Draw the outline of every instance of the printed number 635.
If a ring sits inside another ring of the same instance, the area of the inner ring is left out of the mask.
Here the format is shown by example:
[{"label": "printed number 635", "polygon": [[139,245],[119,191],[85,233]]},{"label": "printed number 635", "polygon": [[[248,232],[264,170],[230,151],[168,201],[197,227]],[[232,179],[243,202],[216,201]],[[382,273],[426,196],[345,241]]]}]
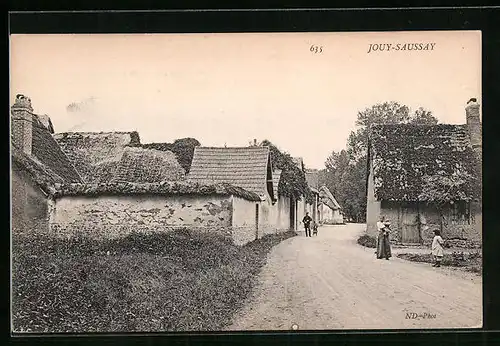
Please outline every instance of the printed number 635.
[{"label": "printed number 635", "polygon": [[322,53],[323,49],[322,50],[322,46],[313,45],[310,47],[310,51],[316,54],[317,53]]}]

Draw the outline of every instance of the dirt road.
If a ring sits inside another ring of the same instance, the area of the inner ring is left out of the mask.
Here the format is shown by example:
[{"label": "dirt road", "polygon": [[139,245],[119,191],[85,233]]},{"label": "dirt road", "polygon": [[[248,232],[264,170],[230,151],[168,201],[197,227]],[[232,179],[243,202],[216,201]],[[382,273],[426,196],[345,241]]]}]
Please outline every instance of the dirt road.
[{"label": "dirt road", "polygon": [[482,277],[445,268],[432,268],[429,264],[413,263],[394,257],[389,260],[376,260],[373,250],[356,245],[356,239],[365,226],[357,223],[340,226],[327,226],[320,228],[318,237],[307,238],[302,235],[286,240],[274,248],[268,258],[268,262],[261,272],[256,293],[235,319],[229,330],[289,330],[295,323],[299,330],[360,329],[465,328],[482,327]]}]

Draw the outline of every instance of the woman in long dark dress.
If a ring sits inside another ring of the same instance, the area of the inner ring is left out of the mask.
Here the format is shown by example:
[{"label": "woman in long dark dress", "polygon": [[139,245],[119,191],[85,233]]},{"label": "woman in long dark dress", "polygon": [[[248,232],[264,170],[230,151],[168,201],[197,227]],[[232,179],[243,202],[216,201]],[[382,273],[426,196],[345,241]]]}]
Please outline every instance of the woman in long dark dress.
[{"label": "woman in long dark dress", "polygon": [[389,235],[390,233],[390,224],[388,220],[387,219],[384,223],[385,228],[379,228],[379,232],[377,240],[377,254],[376,252],[377,259],[381,259],[385,258],[387,261],[392,256],[391,251]]}]

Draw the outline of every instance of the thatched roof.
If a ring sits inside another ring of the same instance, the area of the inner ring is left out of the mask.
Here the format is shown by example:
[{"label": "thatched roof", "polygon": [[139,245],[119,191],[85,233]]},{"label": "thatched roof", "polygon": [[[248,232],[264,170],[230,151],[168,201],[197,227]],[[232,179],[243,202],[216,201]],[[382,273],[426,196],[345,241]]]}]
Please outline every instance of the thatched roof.
[{"label": "thatched roof", "polygon": [[336,200],[333,195],[328,188],[324,185],[319,188],[319,194],[321,202],[328,206],[329,207],[334,210],[338,209],[342,209],[340,205]]},{"label": "thatched roof", "polygon": [[75,168],[56,142],[47,128],[40,121],[36,115],[33,116],[32,131],[32,155],[40,162],[62,178],[66,182],[81,182],[82,180]]},{"label": "thatched roof", "polygon": [[124,152],[127,146],[136,145],[140,143],[140,139],[137,132],[70,132],[54,134],[54,137],[57,142],[86,182],[107,182],[112,179]]},{"label": "thatched roof", "polygon": [[[28,173],[32,176],[35,182],[48,181],[57,181],[61,180],[68,183],[75,183],[82,182],[82,179],[71,163],[67,156],[62,151],[52,136],[49,128],[41,122],[39,116],[28,112],[28,116],[31,120],[28,126],[31,126],[32,137],[31,152],[28,156],[21,148],[16,148],[14,143],[12,143],[12,157],[20,169],[26,169]],[[16,127],[21,125],[17,122],[23,121],[26,124],[25,120],[14,115],[12,117],[12,131]],[[50,179],[47,174],[54,175],[54,179]]]},{"label": "thatched roof", "polygon": [[282,170],[274,170],[272,174],[273,186],[273,190],[275,198],[277,199],[278,195],[278,189],[279,183],[281,176]]},{"label": "thatched roof", "polygon": [[12,145],[11,150],[12,166],[12,170],[22,171],[28,174],[37,186],[48,195],[54,194],[56,184],[63,184],[65,180],[55,173],[32,156],[28,155],[18,148]]},{"label": "thatched roof", "polygon": [[269,151],[269,148],[265,146],[252,146],[250,147],[225,147],[221,148],[207,147],[196,147],[195,150],[188,179],[199,182],[208,183],[228,183],[235,186],[239,186],[247,190],[262,196],[268,191],[272,198],[274,198],[274,194],[272,186],[272,170]]},{"label": "thatched roof", "polygon": [[[92,181],[101,182],[112,178],[108,173],[112,172],[116,167],[125,149],[133,140],[132,132],[103,132],[99,133],[58,133],[53,136],[81,174],[85,181]],[[101,165],[109,168],[104,170]]]},{"label": "thatched roof", "polygon": [[122,195],[148,194],[159,195],[208,195],[237,196],[252,201],[260,201],[260,197],[256,194],[235,186],[228,184],[217,184],[207,185],[189,181],[177,181],[173,182],[143,183],[120,182],[100,184],[66,184],[59,186],[57,190],[52,196],[56,198],[64,196]]},{"label": "thatched roof", "polygon": [[165,181],[174,181],[185,178],[185,174],[184,170],[178,162],[174,153],[170,151],[163,151],[151,149],[146,149],[138,147],[126,147],[119,162],[113,177],[112,181],[120,181],[142,183],[149,183]]},{"label": "thatched roof", "polygon": [[474,155],[470,142],[466,125],[413,125],[406,124],[402,125],[375,125],[370,129],[369,138],[369,159],[373,166],[375,189],[375,195],[378,200],[407,201],[417,201],[422,190],[423,177],[438,174],[446,176],[450,176],[458,172],[473,173]]}]

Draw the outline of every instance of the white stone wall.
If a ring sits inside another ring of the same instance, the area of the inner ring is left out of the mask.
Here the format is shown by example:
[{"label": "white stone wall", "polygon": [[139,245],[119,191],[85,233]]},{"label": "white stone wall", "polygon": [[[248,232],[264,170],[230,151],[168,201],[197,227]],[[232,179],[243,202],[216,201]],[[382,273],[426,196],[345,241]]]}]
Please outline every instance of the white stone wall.
[{"label": "white stone wall", "polygon": [[146,195],[132,195],[130,196],[66,196],[57,199],[50,215],[50,227],[54,234],[66,237],[74,236],[78,234],[91,237],[108,238],[123,236],[135,231],[141,232],[164,231],[169,231],[185,227],[224,235],[230,237],[231,235],[232,206],[230,197],[218,196],[168,196]]},{"label": "white stone wall", "polygon": [[367,233],[373,235],[377,235],[377,229],[376,224],[381,214],[381,203],[375,199],[375,190],[373,170],[373,163],[371,160],[370,165],[370,169],[368,178],[367,195],[367,211],[366,215],[367,229]]},{"label": "white stone wall", "polygon": [[239,197],[233,196],[232,201],[232,211],[233,219],[232,217],[233,239],[235,244],[242,245],[254,240],[257,238],[256,211],[257,205],[259,209],[259,218],[260,216],[260,202],[252,202]]}]

